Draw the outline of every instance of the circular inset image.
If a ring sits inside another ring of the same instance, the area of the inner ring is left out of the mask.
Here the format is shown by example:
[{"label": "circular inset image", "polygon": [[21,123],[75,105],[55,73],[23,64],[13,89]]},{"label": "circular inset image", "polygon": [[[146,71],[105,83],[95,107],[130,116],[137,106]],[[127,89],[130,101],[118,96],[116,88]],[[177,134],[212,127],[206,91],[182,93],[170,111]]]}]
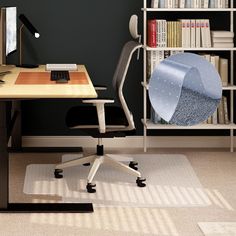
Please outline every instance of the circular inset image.
[{"label": "circular inset image", "polygon": [[221,100],[222,94],[222,86],[220,77],[214,66],[201,56],[190,53],[180,53],[169,57],[162,61],[155,69],[150,79],[149,86],[149,96],[152,106],[156,113],[168,123],[183,126],[195,125],[203,122],[215,112]]}]

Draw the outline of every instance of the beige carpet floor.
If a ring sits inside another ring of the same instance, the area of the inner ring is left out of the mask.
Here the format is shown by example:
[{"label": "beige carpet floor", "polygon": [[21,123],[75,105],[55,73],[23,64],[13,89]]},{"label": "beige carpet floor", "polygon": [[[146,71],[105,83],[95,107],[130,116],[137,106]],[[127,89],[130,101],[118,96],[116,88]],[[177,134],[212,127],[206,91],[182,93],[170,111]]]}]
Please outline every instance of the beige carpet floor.
[{"label": "beige carpet floor", "polygon": [[[76,235],[112,235],[116,236],[129,235],[135,235],[186,236],[198,236],[203,235],[197,224],[199,222],[231,222],[236,221],[236,154],[223,150],[176,149],[160,149],[156,150],[152,149],[148,153],[174,153],[186,155],[202,185],[211,197],[213,204],[207,207],[193,208],[147,208],[125,207],[103,207],[95,208],[95,212],[91,214],[0,214],[0,236],[4,236],[51,235],[67,235],[71,236]],[[56,154],[12,154],[10,157],[10,202],[54,202],[61,199],[54,197],[26,195],[22,192],[23,187],[25,170],[26,166],[32,163],[56,163],[60,161],[61,153]],[[142,153],[141,149],[129,150],[111,150],[111,153]]]}]

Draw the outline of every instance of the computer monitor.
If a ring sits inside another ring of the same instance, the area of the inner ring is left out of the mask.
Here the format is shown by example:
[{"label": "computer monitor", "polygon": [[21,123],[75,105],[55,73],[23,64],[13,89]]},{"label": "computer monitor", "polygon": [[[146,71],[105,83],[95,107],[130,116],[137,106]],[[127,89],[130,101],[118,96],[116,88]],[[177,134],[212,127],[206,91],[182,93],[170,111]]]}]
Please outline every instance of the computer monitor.
[{"label": "computer monitor", "polygon": [[15,7],[7,7],[6,10],[6,31],[5,35],[6,49],[6,56],[13,52],[17,49],[17,8]]},{"label": "computer monitor", "polygon": [[15,7],[4,7],[0,9],[0,64],[6,64],[6,57],[17,49],[17,8]]}]

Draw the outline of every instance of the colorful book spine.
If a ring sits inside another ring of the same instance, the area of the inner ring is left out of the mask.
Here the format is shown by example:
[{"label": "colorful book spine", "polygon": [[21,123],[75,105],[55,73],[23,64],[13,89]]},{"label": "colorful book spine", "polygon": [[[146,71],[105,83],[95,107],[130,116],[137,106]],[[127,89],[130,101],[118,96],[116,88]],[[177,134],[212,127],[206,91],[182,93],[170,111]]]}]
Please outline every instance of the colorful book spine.
[{"label": "colorful book spine", "polygon": [[157,47],[157,43],[156,30],[157,29],[156,24],[156,20],[148,20],[148,46],[151,47]]}]

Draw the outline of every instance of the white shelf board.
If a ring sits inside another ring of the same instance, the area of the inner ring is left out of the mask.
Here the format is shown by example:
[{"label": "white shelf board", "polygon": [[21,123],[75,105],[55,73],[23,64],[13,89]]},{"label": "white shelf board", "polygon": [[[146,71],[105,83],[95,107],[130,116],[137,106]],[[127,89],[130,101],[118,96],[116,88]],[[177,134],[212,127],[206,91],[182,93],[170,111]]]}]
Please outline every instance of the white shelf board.
[{"label": "white shelf board", "polygon": [[207,129],[217,130],[215,129],[221,130],[225,130],[236,129],[236,125],[234,123],[228,124],[230,125],[223,124],[219,124],[215,125],[211,124],[202,124],[191,126],[181,126],[165,124],[155,124],[153,123],[149,120],[146,121],[146,124],[142,118],[142,123],[145,125],[147,129],[173,129],[178,130],[183,129],[187,129],[194,130],[192,129],[198,130]]},{"label": "white shelf board", "polygon": [[235,51],[236,49],[235,47],[233,48],[204,48],[203,47],[199,48],[191,48],[175,47],[158,47],[154,48],[152,47],[144,46],[142,47],[148,51],[171,51],[175,50],[186,51]]},{"label": "white shelf board", "polygon": [[[221,88],[224,90],[231,90],[229,91],[233,90],[236,90],[236,85],[228,85],[230,86],[225,86]],[[148,91],[148,84],[146,84],[143,82],[141,82],[142,86],[146,88]]]},{"label": "white shelf board", "polygon": [[153,12],[232,12],[236,11],[236,9],[234,8],[142,8],[142,11]]}]

